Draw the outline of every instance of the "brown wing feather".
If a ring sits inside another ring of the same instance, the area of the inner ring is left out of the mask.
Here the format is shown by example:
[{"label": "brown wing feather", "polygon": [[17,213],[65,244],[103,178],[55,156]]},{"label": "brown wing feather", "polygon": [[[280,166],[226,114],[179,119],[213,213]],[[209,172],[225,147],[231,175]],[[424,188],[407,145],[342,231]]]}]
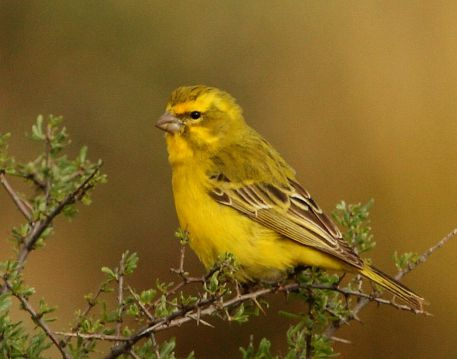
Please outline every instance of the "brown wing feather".
[{"label": "brown wing feather", "polygon": [[226,176],[220,175],[225,181],[218,181],[218,177],[211,177],[214,188],[210,193],[213,199],[222,204],[232,207],[257,222],[275,231],[284,236],[301,244],[312,247],[336,257],[358,268],[362,267],[363,263],[360,258],[343,238],[341,233],[336,226],[314,201],[308,192],[295,180],[289,179],[290,186],[288,190],[269,184],[257,183],[240,186],[235,186]]}]

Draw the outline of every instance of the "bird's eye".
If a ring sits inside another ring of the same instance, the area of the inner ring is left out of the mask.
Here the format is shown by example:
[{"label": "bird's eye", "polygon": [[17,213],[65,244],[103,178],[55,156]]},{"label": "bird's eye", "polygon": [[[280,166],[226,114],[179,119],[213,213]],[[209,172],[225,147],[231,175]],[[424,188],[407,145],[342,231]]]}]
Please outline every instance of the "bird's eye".
[{"label": "bird's eye", "polygon": [[195,120],[199,119],[201,116],[201,112],[197,111],[193,111],[190,113],[190,117]]}]

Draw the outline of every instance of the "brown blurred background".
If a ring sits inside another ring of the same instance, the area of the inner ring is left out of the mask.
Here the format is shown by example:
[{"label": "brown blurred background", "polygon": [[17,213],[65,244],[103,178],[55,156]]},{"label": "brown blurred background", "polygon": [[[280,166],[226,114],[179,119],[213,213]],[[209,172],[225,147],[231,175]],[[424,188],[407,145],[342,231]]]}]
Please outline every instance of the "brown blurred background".
[{"label": "brown blurred background", "polygon": [[[417,1],[287,1],[61,1],[0,1],[0,132],[12,132],[11,152],[24,161],[38,150],[22,137],[38,114],[62,114],[73,140],[73,150],[87,143],[92,159],[103,158],[110,182],[95,191],[95,202],[70,223],[58,220],[56,233],[43,252],[32,254],[26,273],[27,280],[37,288],[37,296],[59,306],[59,320],[53,328],[67,327],[76,308],[84,306],[83,295],[96,289],[102,265],[115,265],[124,249],[140,252],[140,267],[133,281],[139,289],[153,285],[155,278],[172,279],[168,269],[177,263],[178,245],[172,234],[177,226],[170,185],[170,176],[163,134],[152,126],[163,110],[170,92],[179,85],[204,83],[225,89],[239,99],[249,123],[271,141],[296,169],[302,181],[328,212],[339,201],[357,202],[375,198],[372,225],[378,245],[372,255],[376,265],[393,274],[392,251],[423,251],[457,225],[457,3],[453,1],[421,2]],[[449,358],[457,356],[457,287],[457,243],[455,239],[407,277],[405,282],[430,301],[431,318],[370,305],[362,314],[363,324],[353,323],[337,334],[352,341],[352,345],[336,345],[343,358]],[[275,350],[284,350],[288,321],[276,314],[278,309],[292,306],[279,297],[267,314],[243,326],[213,322],[218,328],[196,327],[192,323],[172,333],[177,337],[179,356],[194,349],[198,358],[239,358],[238,346],[247,344],[251,332],[257,341],[264,336],[272,338]],[[4,260],[10,227],[21,220],[4,193],[0,191],[0,251]],[[202,268],[193,255],[188,256],[188,269],[201,274]]]}]

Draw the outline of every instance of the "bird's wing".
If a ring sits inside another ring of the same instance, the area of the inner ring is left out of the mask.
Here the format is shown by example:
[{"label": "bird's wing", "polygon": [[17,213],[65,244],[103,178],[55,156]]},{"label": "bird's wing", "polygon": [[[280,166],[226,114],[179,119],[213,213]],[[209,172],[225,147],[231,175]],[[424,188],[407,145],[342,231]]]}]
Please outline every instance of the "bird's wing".
[{"label": "bird's wing", "polygon": [[233,184],[223,173],[210,177],[211,187],[210,194],[213,199],[222,204],[232,207],[255,221],[300,244],[314,248],[331,255],[359,269],[363,266],[363,261],[342,237],[341,233],[336,226],[314,201],[308,192],[296,180],[288,179],[288,189],[267,183],[245,183],[241,185]]}]

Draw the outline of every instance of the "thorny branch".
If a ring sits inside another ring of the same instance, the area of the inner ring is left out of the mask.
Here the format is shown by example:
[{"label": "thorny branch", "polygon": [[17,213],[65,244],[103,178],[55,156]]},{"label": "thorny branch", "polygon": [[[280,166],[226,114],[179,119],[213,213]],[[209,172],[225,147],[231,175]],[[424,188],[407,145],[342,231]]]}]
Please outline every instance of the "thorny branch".
[{"label": "thorny branch", "polygon": [[[30,224],[31,228],[27,236],[23,239],[22,244],[17,257],[18,269],[16,270],[20,273],[24,265],[26,259],[43,233],[52,223],[55,217],[61,213],[66,206],[75,202],[84,196],[84,194],[92,188],[91,180],[96,176],[102,166],[102,162],[100,162],[93,171],[74,191],[69,194],[61,201],[57,205],[45,218],[33,222],[31,213],[30,212],[32,208],[28,202],[20,197],[18,193],[14,190],[7,180],[4,172],[0,172],[0,181],[7,192],[19,210],[26,218]],[[4,284],[0,290],[0,294],[6,292],[6,285]]]},{"label": "thorny branch", "polygon": [[[101,285],[94,296],[92,298],[88,298],[87,301],[87,306],[85,310],[80,314],[80,318],[85,318],[96,305],[97,301],[100,296],[104,291],[104,287],[105,286]],[[82,319],[75,324],[71,330],[71,332],[78,332],[82,325]],[[66,337],[63,341],[66,346],[72,337]],[[58,334],[57,331],[56,334]]]},{"label": "thorny branch", "polygon": [[45,322],[40,314],[36,312],[29,302],[26,297],[16,292],[12,287],[7,278],[3,277],[4,284],[11,294],[19,300],[22,306],[30,315],[32,319],[45,333],[52,342],[54,346],[58,349],[64,359],[70,359],[70,357],[64,348],[60,343],[57,337],[55,332],[54,334]]},{"label": "thorny branch", "polygon": [[[35,222],[31,222],[31,215],[26,207],[31,207],[25,200],[21,199],[17,193],[10,185],[6,179],[4,172],[0,173],[0,179],[2,184],[9,194],[13,201],[21,212],[28,219],[31,224],[31,229],[28,235],[23,239],[23,243],[17,257],[18,267],[18,272],[20,272],[26,259],[36,243],[45,230],[51,225],[54,218],[61,213],[66,206],[73,203],[82,197],[86,192],[92,188],[90,182],[100,170],[101,164],[95,168],[95,169],[75,190],[66,197],[43,219]],[[3,285],[0,291],[0,293],[4,293],[6,290],[6,285]]]},{"label": "thorny branch", "polygon": [[29,223],[32,219],[32,217],[30,212],[31,208],[31,205],[27,203],[27,201],[21,198],[19,195],[12,187],[9,183],[4,172],[0,170],[0,183],[2,184],[6,191],[13,201],[18,209]]},{"label": "thorny branch", "polygon": [[[194,305],[183,307],[163,318],[156,318],[145,308],[141,308],[148,315],[149,323],[131,336],[92,334],[87,334],[75,332],[56,332],[56,334],[68,337],[78,337],[88,339],[118,342],[105,357],[105,359],[113,359],[125,353],[129,353],[135,343],[145,338],[167,329],[180,326],[190,321],[202,322],[202,317],[208,317],[218,313],[224,313],[229,309],[235,308],[241,304],[249,301],[253,302],[269,294],[293,292],[303,288],[335,291],[347,297],[352,296],[359,298],[358,302],[351,310],[353,315],[350,319],[357,319],[357,315],[366,304],[371,301],[381,304],[388,305],[400,310],[410,311],[415,313],[428,315],[427,311],[418,311],[404,304],[399,304],[394,301],[379,297],[376,293],[369,294],[361,291],[342,288],[338,285],[309,284],[305,285],[296,282],[283,285],[272,286],[267,288],[257,288],[247,293],[241,294],[237,292],[233,297],[226,299],[217,296],[206,298],[202,298]],[[182,250],[179,269],[173,271],[182,277],[181,282],[169,290],[165,295],[170,296],[189,283],[203,282],[207,279],[190,277],[183,270],[184,251]],[[457,236],[457,229],[455,229],[435,245],[428,249],[408,271],[412,270],[418,265],[424,262],[430,255],[453,237]],[[327,330],[326,334],[330,339],[339,340],[332,335],[348,319],[341,318],[341,322],[335,324]]]},{"label": "thorny branch", "polygon": [[[126,342],[126,347],[115,346],[115,356],[110,355],[104,358],[115,358],[126,351],[128,345],[130,347],[139,340],[146,337],[151,333],[156,333],[174,327],[178,327],[187,322],[192,321],[197,319],[197,313],[201,316],[210,316],[226,308],[232,308],[244,302],[251,301],[265,296],[269,294],[280,293],[290,293],[302,288],[329,290],[336,291],[344,295],[360,297],[381,304],[389,305],[397,309],[402,310],[415,312],[415,310],[407,305],[398,304],[392,301],[383,298],[375,297],[365,293],[328,285],[323,285],[313,284],[304,286],[299,283],[291,283],[283,286],[274,286],[267,288],[263,288],[244,294],[237,295],[225,301],[218,302],[218,298],[210,298],[200,301],[195,305],[183,308],[175,312],[164,318],[152,320],[149,325],[140,330],[135,334],[129,337],[116,335],[88,334],[73,332],[56,332],[56,334],[64,336],[98,340]],[[427,314],[427,312],[416,312],[418,314]]]},{"label": "thorny branch", "polygon": [[414,269],[419,265],[425,262],[429,257],[432,254],[438,249],[445,245],[446,243],[454,237],[457,236],[457,228],[455,228],[433,246],[426,250],[415,262],[410,264],[407,268],[403,270],[398,272],[398,273],[395,277],[396,280],[401,280],[403,277],[405,275]]},{"label": "thorny branch", "polygon": [[[425,262],[436,250],[440,248],[453,238],[457,236],[457,228],[455,228],[434,245],[425,251],[415,262],[411,264],[404,270],[400,270],[394,277],[395,279],[400,281],[405,275],[415,269],[419,265]],[[358,319],[358,313],[368,304],[371,299],[370,297],[362,297],[358,302],[351,310],[352,318],[349,319]],[[332,337],[332,336],[338,328],[347,323],[347,320],[340,320],[332,324],[326,331],[325,334],[328,337]],[[396,302],[388,301],[394,304],[393,306],[399,309],[406,309],[404,308],[399,308],[398,306],[404,307],[404,305],[400,305],[395,303]]]},{"label": "thorny branch", "polygon": [[[7,156],[7,147],[3,141],[5,137],[0,133],[0,183],[26,221],[21,227],[13,229],[13,237],[17,245],[17,254],[15,260],[8,260],[0,263],[2,273],[0,277],[3,281],[0,286],[1,320],[0,344],[3,355],[16,356],[23,350],[21,341],[14,341],[16,336],[24,340],[24,344],[27,348],[27,357],[40,355],[33,351],[41,352],[52,344],[59,350],[63,358],[70,358],[66,345],[69,341],[60,341],[58,337],[48,326],[46,315],[54,310],[40,301],[39,310],[35,310],[28,299],[33,292],[33,288],[26,288],[23,284],[22,273],[28,256],[37,246],[38,241],[45,238],[47,233],[52,227],[54,219],[69,208],[67,206],[75,203],[83,198],[92,187],[104,180],[104,176],[96,177],[102,165],[101,161],[95,164],[86,159],[87,148],[82,147],[77,158],[72,162],[65,154],[59,157],[57,155],[69,142],[64,127],[59,127],[60,118],[50,115],[43,133],[43,117],[39,116],[36,123],[32,128],[32,139],[44,141],[44,154],[40,154],[35,160],[27,163],[16,163],[12,157]],[[9,308],[9,296],[16,298],[35,324],[42,330],[36,335],[21,334],[22,327],[20,321],[13,324],[14,329],[12,337],[4,337],[4,324],[9,322],[7,315]],[[9,176],[14,176],[26,180],[32,181],[39,193],[30,200],[33,206],[21,194],[16,191],[9,181]],[[4,346],[5,341],[8,348],[12,345],[15,353],[10,353]],[[87,315],[93,306],[89,307],[82,315]],[[78,323],[73,330],[79,330],[82,324]],[[73,214],[70,210],[69,217]],[[56,174],[61,177],[56,178]]]},{"label": "thorny branch", "polygon": [[122,316],[124,309],[123,297],[124,285],[124,276],[125,256],[125,252],[122,256],[119,266],[119,269],[117,277],[118,289],[117,297],[118,303],[118,316],[116,326],[116,336],[119,336],[121,331],[122,323]]},{"label": "thorny branch", "polygon": [[[61,213],[66,206],[75,202],[81,198],[92,186],[91,181],[99,171],[102,164],[101,162],[88,177],[73,191],[62,200],[57,205],[45,218],[34,222],[31,213],[32,209],[31,205],[18,194],[9,183],[4,172],[0,172],[0,181],[3,186],[19,210],[27,220],[31,228],[28,235],[24,238],[23,243],[17,257],[18,266],[15,273],[18,274],[23,270],[25,260],[44,231],[51,225],[54,218]],[[26,297],[15,292],[8,281],[7,277],[3,278],[4,283],[0,290],[0,294],[8,291],[19,300],[23,307],[30,315],[32,319],[44,332],[54,345],[61,353],[64,359],[70,358],[65,349],[66,341],[60,342],[56,336],[47,325],[40,314],[35,311]],[[48,199],[51,184],[48,180],[45,187],[47,199]],[[78,325],[75,330],[79,329]]]},{"label": "thorny branch", "polygon": [[51,151],[52,147],[51,140],[52,135],[51,132],[51,128],[47,125],[45,136],[45,155],[46,171],[44,171],[45,177],[45,186],[44,190],[45,194],[45,200],[46,206],[48,206],[50,198],[52,182],[52,179],[50,174],[52,157],[51,159]]},{"label": "thorny branch", "polygon": [[74,191],[69,194],[61,201],[58,204],[45,218],[34,223],[31,230],[24,240],[24,242],[19,252],[17,262],[18,260],[19,267],[22,267],[24,262],[38,240],[45,230],[49,227],[56,216],[61,213],[66,206],[75,202],[79,199],[83,197],[86,192],[92,188],[91,180],[96,176],[100,169],[101,163],[94,170]]}]

